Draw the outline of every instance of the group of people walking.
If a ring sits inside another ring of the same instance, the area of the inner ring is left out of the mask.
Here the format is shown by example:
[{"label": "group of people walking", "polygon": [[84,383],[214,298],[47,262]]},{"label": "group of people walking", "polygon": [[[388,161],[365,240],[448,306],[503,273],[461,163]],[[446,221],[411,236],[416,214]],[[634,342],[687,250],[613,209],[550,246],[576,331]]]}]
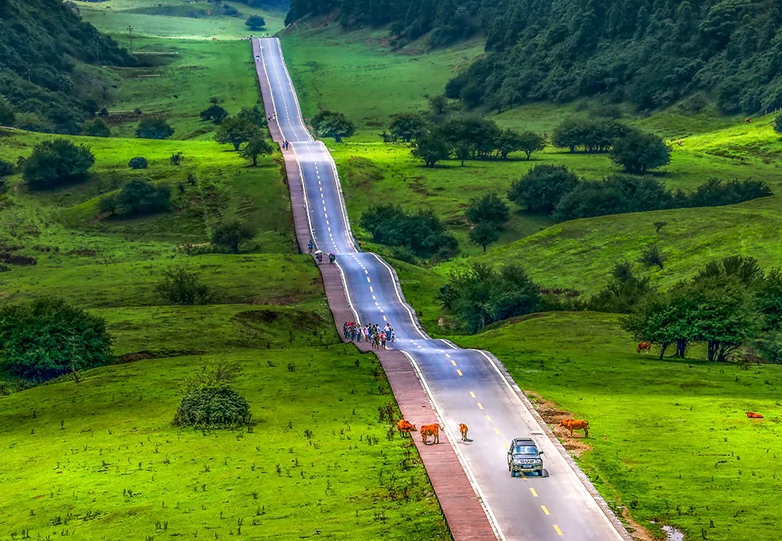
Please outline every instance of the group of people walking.
[{"label": "group of people walking", "polygon": [[382,330],[378,324],[367,324],[363,326],[354,322],[345,322],[343,326],[343,336],[351,341],[360,342],[364,341],[371,343],[372,349],[387,349],[387,344],[395,341],[396,337],[394,330],[388,322]]}]

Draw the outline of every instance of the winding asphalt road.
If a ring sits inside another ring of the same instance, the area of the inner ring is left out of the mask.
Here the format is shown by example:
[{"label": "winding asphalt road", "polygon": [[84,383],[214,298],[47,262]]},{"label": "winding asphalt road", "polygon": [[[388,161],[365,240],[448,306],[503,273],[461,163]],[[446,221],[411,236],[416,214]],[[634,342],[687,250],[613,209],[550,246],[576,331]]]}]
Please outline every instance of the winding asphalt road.
[{"label": "winding asphalt road", "polygon": [[[335,252],[349,301],[358,322],[383,324],[390,321],[398,338],[392,346],[403,351],[415,366],[448,433],[472,483],[483,502],[488,515],[502,539],[538,541],[569,539],[581,541],[625,540],[585,485],[583,477],[549,437],[519,395],[497,360],[485,352],[459,349],[445,341],[432,339],[425,334],[402,296],[394,270],[377,255],[359,251],[354,243],[335,165],[325,145],[312,137],[302,118],[294,87],[285,66],[279,41],[271,38],[253,40],[254,59],[261,65],[271,88],[276,123],[295,153],[300,168],[312,237],[324,254]],[[532,436],[544,452],[545,475],[541,477],[510,478],[506,455],[511,438]],[[470,441],[464,443],[454,436],[460,422],[468,424]]]}]

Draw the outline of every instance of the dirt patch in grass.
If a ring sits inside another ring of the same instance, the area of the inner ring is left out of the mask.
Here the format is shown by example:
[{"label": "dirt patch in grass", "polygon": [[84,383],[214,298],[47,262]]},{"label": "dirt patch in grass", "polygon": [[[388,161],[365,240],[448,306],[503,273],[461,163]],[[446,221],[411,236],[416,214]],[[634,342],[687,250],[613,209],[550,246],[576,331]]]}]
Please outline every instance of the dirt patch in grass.
[{"label": "dirt patch in grass", "polygon": [[523,391],[534,405],[539,414],[561,441],[564,447],[574,456],[579,457],[585,452],[591,450],[591,446],[586,443],[582,434],[580,437],[576,431],[572,438],[569,431],[559,425],[560,421],[567,419],[576,418],[572,412],[561,410],[552,402],[544,399],[538,394],[532,391],[527,390]]}]

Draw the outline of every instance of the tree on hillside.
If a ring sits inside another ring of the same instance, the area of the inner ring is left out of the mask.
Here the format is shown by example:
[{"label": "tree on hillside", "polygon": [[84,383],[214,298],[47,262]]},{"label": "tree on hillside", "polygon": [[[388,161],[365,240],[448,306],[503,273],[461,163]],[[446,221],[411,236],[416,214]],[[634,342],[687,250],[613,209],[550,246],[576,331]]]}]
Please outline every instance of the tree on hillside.
[{"label": "tree on hillside", "polygon": [[189,271],[182,267],[175,267],[164,271],[162,280],[156,285],[156,289],[165,300],[174,304],[183,305],[207,305],[211,299],[210,288],[201,282],[198,273]]},{"label": "tree on hillside", "polygon": [[83,122],[82,129],[84,135],[96,137],[111,137],[111,130],[105,121],[100,118],[94,118]]},{"label": "tree on hillside", "polygon": [[250,240],[255,236],[255,232],[247,225],[239,221],[233,220],[221,224],[214,230],[211,241],[215,245],[220,246],[229,250],[234,254],[238,254],[240,250],[240,245],[244,242]]},{"label": "tree on hillside", "polygon": [[519,132],[510,129],[506,129],[497,137],[496,142],[497,152],[502,159],[507,159],[509,154],[513,152],[524,151],[529,161],[533,152],[545,149],[545,140],[542,135],[537,134],[533,132]]},{"label": "tree on hillside", "polygon": [[218,143],[225,144],[232,144],[235,150],[239,151],[241,145],[255,138],[261,136],[261,129],[247,118],[233,117],[222,122],[215,134],[215,139]]},{"label": "tree on hillside", "polygon": [[572,152],[579,150],[587,152],[607,152],[612,146],[616,139],[625,135],[630,130],[627,126],[611,119],[591,119],[574,116],[566,119],[555,128],[552,139],[554,146],[561,148],[567,148]]},{"label": "tree on hillside", "polygon": [[54,188],[80,180],[84,177],[95,162],[95,158],[89,147],[82,145],[78,146],[65,139],[53,139],[36,144],[31,155],[26,159],[22,167],[22,174],[29,187],[34,190]]},{"label": "tree on hillside", "polygon": [[441,94],[428,97],[429,108],[432,113],[437,116],[445,114],[448,109],[449,105],[449,101],[447,97]]},{"label": "tree on hillside", "polygon": [[650,277],[638,277],[633,274],[631,264],[625,261],[615,265],[612,271],[612,277],[603,289],[589,299],[587,306],[591,310],[615,313],[632,313],[654,290],[650,284]]},{"label": "tree on hillside", "polygon": [[165,119],[153,118],[144,118],[138,125],[135,134],[137,138],[160,139],[160,140],[169,138],[174,134],[174,130]]},{"label": "tree on hillside", "polygon": [[102,318],[92,315],[81,309],[70,305],[61,299],[41,298],[22,305],[6,305],[0,308],[0,344],[5,367],[13,374],[29,381],[42,382],[70,372],[78,379],[78,372],[111,363],[111,349],[112,339]]},{"label": "tree on hillside", "polygon": [[[782,113],[780,113],[780,114],[776,116],[774,124],[774,131],[777,133],[782,134]],[[2,111],[2,107],[0,105],[0,112]]]},{"label": "tree on hillside", "polygon": [[270,143],[262,136],[257,136],[252,139],[241,149],[240,154],[243,158],[252,161],[253,166],[257,166],[257,161],[260,156],[266,155],[272,153],[273,149]]},{"label": "tree on hillside", "polygon": [[450,155],[451,149],[448,143],[444,140],[432,135],[421,137],[414,142],[410,153],[416,158],[423,160],[427,167],[434,167],[440,161],[447,159]]},{"label": "tree on hillside", "polygon": [[480,197],[476,197],[471,199],[465,212],[466,217],[472,224],[489,224],[498,227],[502,226],[509,218],[509,210],[507,204],[495,194],[491,193]]},{"label": "tree on hillside", "polygon": [[167,186],[158,186],[150,182],[138,179],[135,179],[125,185],[116,197],[116,205],[120,214],[128,216],[140,216],[153,214],[170,210],[171,206],[171,189]]},{"label": "tree on hillside", "polygon": [[415,113],[402,113],[395,116],[389,125],[389,129],[394,139],[401,139],[407,143],[425,134],[428,124],[424,118],[420,115]]},{"label": "tree on hillside", "polygon": [[15,113],[11,105],[4,97],[0,96],[0,126],[13,126],[16,119]]},{"label": "tree on hillside", "polygon": [[632,174],[644,175],[647,171],[670,163],[670,156],[671,150],[659,136],[637,130],[632,130],[625,135],[616,139],[609,154],[610,159],[615,163],[624,167],[625,171]]},{"label": "tree on hillside", "polygon": [[508,194],[510,200],[534,213],[551,213],[562,198],[579,184],[579,178],[564,166],[547,165],[534,166],[519,180],[513,182]]},{"label": "tree on hillside", "polygon": [[529,131],[519,133],[518,137],[517,146],[518,150],[522,151],[526,154],[527,160],[530,160],[533,152],[545,150],[546,144],[546,139],[543,135]]},{"label": "tree on hillside", "polygon": [[482,247],[484,252],[486,252],[489,245],[497,241],[500,235],[500,231],[498,227],[490,223],[478,223],[469,231],[469,237],[472,242]]},{"label": "tree on hillside", "polygon": [[211,121],[215,124],[220,124],[229,116],[227,110],[217,104],[213,104],[206,109],[200,112],[200,118],[205,121]]},{"label": "tree on hillside", "polygon": [[657,244],[652,244],[643,249],[641,257],[639,258],[639,262],[649,267],[656,266],[661,270],[664,268],[665,256],[659,248]]},{"label": "tree on hillside", "polygon": [[267,125],[267,120],[263,110],[258,104],[257,104],[252,107],[243,107],[237,115],[237,117],[245,119],[262,128]]},{"label": "tree on hillside", "polygon": [[0,178],[9,176],[15,174],[16,168],[14,164],[5,160],[0,159]]},{"label": "tree on hillside", "polygon": [[266,26],[266,22],[263,16],[257,15],[251,15],[246,19],[245,24],[247,26],[252,30],[256,31],[262,29]]},{"label": "tree on hillside", "polygon": [[318,136],[333,138],[337,143],[342,142],[343,138],[351,137],[355,133],[356,127],[344,114],[325,110],[321,110],[312,120],[312,124]]},{"label": "tree on hillside", "polygon": [[523,268],[516,264],[508,264],[498,269],[478,262],[465,270],[452,271],[447,284],[441,288],[438,297],[443,307],[458,317],[465,325],[470,332],[477,332],[493,322],[534,312],[540,303],[539,287],[533,282]]}]

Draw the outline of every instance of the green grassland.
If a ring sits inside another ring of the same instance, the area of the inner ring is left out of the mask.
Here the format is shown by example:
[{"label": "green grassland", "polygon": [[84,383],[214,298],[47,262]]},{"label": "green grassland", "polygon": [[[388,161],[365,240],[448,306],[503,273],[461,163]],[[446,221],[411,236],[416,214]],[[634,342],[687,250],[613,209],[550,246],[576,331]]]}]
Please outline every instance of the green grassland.
[{"label": "green grassland", "polygon": [[[274,33],[283,27],[284,13],[253,8],[243,4],[224,2],[240,10],[242,17],[206,16],[197,18],[166,14],[213,9],[214,4],[177,0],[163,4],[152,0],[111,0],[97,4],[85,2],[78,3],[84,18],[125,46],[129,46],[128,25],[133,27],[133,51],[146,66],[137,68],[110,68],[114,86],[106,90],[112,100],[108,121],[117,136],[132,136],[137,122],[146,115],[166,117],[176,131],[173,137],[177,139],[211,139],[215,124],[199,120],[199,112],[208,107],[210,97],[218,98],[230,114],[236,114],[242,107],[254,105],[259,100],[253,60],[249,52],[249,42],[240,40],[251,32],[243,23],[250,14],[263,15],[267,22],[266,32]],[[143,116],[135,115],[134,109],[140,109]]]},{"label": "green grassland", "polygon": [[[326,539],[451,539],[421,461],[409,441],[401,442],[377,411],[396,406],[378,361],[339,342],[316,267],[308,256],[296,255],[289,199],[278,152],[251,167],[228,146],[217,145],[196,116],[211,95],[221,96],[231,113],[258,100],[248,43],[222,41],[243,22],[137,13],[151,2],[113,0],[109,3],[81,4],[83,14],[104,29],[119,31],[126,23],[149,33],[133,44],[173,53],[174,62],[147,70],[158,77],[141,78],[116,72],[122,106],[171,117],[178,141],[72,137],[73,143],[89,145],[97,160],[88,178],[78,185],[31,193],[17,175],[0,202],[0,249],[35,259],[36,264],[0,272],[0,304],[56,295],[105,319],[114,341],[115,364],[82,373],[78,384],[69,377],[30,389],[0,374],[0,538],[158,539],[178,536],[286,539],[316,536]],[[232,385],[248,400],[256,422],[252,429],[201,432],[171,426],[184,380],[210,363],[237,362],[244,372]],[[134,178],[171,186],[175,209],[170,213],[131,219],[100,215],[96,203]],[[214,295],[208,306],[171,306],[155,289],[165,270],[180,266],[196,271]],[[235,217],[258,231],[240,255],[212,253],[191,256],[177,247],[207,242],[216,224]],[[0,132],[0,158],[13,161],[32,152],[33,145],[52,136],[9,130]],[[137,155],[149,159],[149,169],[132,171],[127,162]],[[114,124],[116,135],[130,135],[134,121]],[[181,151],[185,162],[175,167],[168,158]],[[97,16],[108,4],[115,13]]]},{"label": "green grassland", "polygon": [[[269,350],[246,349],[209,355],[151,359],[95,370],[81,383],[66,382],[44,386],[3,398],[0,419],[3,434],[0,452],[3,463],[0,528],[3,540],[29,532],[30,537],[68,535],[83,539],[131,538],[150,539],[187,535],[220,539],[232,535],[269,539],[287,539],[317,535],[326,539],[448,539],[448,533],[423,469],[406,443],[387,440],[388,424],[378,422],[377,409],[391,399],[389,388],[369,357],[358,355],[351,346],[333,345],[329,348]],[[234,387],[248,399],[257,424],[249,431],[202,432],[172,427],[170,423],[179,400],[178,389],[187,375],[218,359],[238,362],[245,372]],[[146,344],[142,335],[135,348]]]},{"label": "green grassland", "polygon": [[[702,528],[710,540],[749,539],[773,541],[779,537],[772,501],[782,487],[779,458],[782,454],[782,421],[779,394],[782,383],[782,368],[775,366],[754,366],[748,370],[691,359],[659,361],[654,355],[637,355],[634,340],[620,329],[615,315],[588,313],[559,313],[527,318],[475,336],[457,338],[458,345],[489,350],[498,355],[522,389],[531,390],[556,404],[562,416],[567,411],[590,421],[590,437],[585,441],[593,450],[581,454],[579,462],[613,507],[627,506],[635,519],[653,530],[669,523],[688,533],[687,539],[701,539]],[[761,412],[766,418],[760,421],[746,419],[745,411]],[[543,407],[545,418],[558,414]]]}]

